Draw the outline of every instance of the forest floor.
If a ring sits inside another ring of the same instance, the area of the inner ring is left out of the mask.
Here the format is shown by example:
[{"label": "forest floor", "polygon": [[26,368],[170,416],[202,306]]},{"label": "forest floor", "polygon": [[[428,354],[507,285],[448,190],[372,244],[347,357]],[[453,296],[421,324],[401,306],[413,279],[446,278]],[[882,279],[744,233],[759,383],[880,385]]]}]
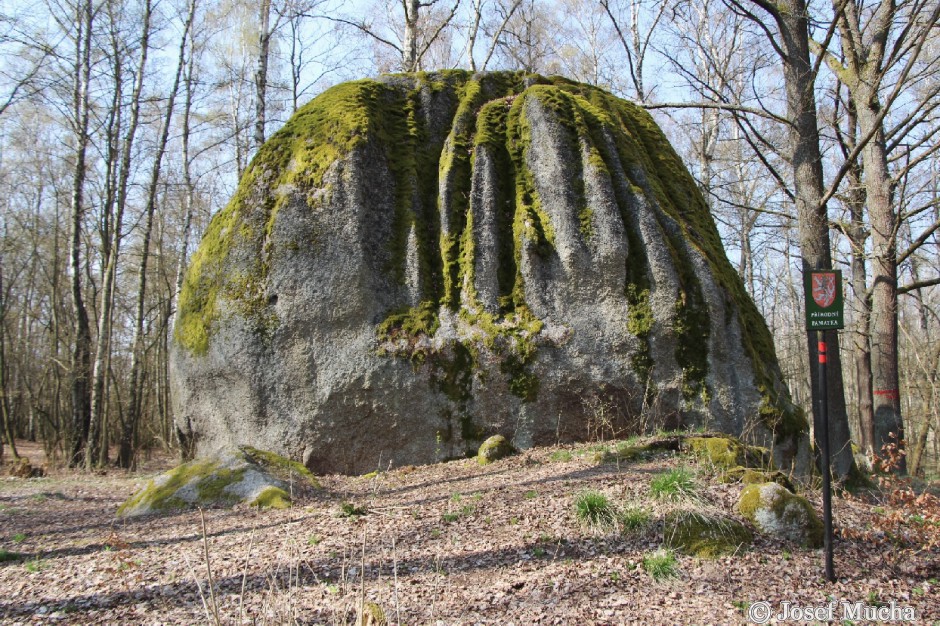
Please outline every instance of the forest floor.
[{"label": "forest floor", "polygon": [[[835,623],[842,622],[841,601],[882,609],[881,617],[899,617],[904,606],[913,608],[916,624],[940,624],[940,507],[936,498],[898,483],[865,495],[834,498],[836,583],[824,581],[822,550],[807,550],[759,536],[751,547],[733,556],[707,560],[681,555],[654,578],[650,555],[661,556],[663,514],[674,506],[696,506],[733,516],[741,485],[721,484],[710,469],[679,453],[666,452],[633,463],[598,462],[596,445],[536,449],[483,467],[471,459],[429,466],[398,468],[364,477],[324,476],[320,493],[285,510],[215,509],[125,520],[115,519],[116,507],[172,459],[157,459],[136,474],[115,470],[91,475],[55,469],[44,478],[0,478],[0,623],[127,624],[355,624],[360,607],[374,601],[392,624],[744,624],[755,606],[781,612],[787,602],[800,607],[826,607],[835,601]],[[587,489],[602,492],[617,506],[648,511],[650,520],[633,530],[586,528],[575,515],[574,500]],[[650,496],[653,477],[679,465],[692,470],[696,483],[688,502],[668,503]],[[23,444],[20,451],[39,459],[39,449]],[[806,493],[818,511],[821,507],[818,490]]]}]

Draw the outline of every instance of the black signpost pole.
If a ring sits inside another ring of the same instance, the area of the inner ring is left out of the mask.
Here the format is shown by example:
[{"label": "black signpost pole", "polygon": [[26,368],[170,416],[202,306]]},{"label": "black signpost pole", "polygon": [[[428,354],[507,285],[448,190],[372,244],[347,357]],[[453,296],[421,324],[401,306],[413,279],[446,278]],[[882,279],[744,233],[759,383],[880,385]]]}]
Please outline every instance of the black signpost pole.
[{"label": "black signpost pole", "polygon": [[829,433],[827,377],[826,365],[827,359],[827,349],[824,331],[816,331],[818,346],[819,411],[819,427],[822,432],[817,434],[821,458],[824,535],[825,567],[825,576],[828,582],[832,582],[836,580],[834,572],[832,534],[831,493],[831,482],[829,440]]},{"label": "black signpost pole", "polygon": [[825,577],[830,583],[835,581],[833,559],[830,452],[827,377],[826,365],[827,359],[827,346],[824,331],[844,329],[844,313],[841,270],[811,270],[804,273],[807,331],[816,331],[818,359],[818,404],[817,411],[818,421],[814,424],[822,475],[825,566]]}]

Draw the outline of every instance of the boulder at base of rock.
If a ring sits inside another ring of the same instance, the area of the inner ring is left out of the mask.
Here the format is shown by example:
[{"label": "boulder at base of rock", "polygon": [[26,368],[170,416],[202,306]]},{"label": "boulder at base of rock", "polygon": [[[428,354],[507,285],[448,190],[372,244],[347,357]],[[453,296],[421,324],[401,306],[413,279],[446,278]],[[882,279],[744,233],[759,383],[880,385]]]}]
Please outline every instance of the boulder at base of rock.
[{"label": "boulder at base of rock", "polygon": [[214,457],[199,459],[179,466],[151,480],[146,487],[134,495],[120,506],[117,513],[120,518],[178,510],[196,506],[232,506],[241,502],[264,508],[285,508],[291,505],[291,494],[306,492],[319,487],[317,480],[303,465],[272,453],[243,446],[226,450]]},{"label": "boulder at base of rock", "polygon": [[749,485],[743,489],[738,505],[739,512],[748,519],[763,533],[791,541],[804,547],[813,548],[821,547],[823,543],[823,526],[811,504],[804,498],[794,494],[782,486],[774,482]]},{"label": "boulder at base of rock", "polygon": [[480,465],[484,465],[503,458],[510,455],[513,451],[509,442],[501,435],[494,435],[486,440],[480,447],[478,452],[477,459]]},{"label": "boulder at base of rock", "polygon": [[733,554],[752,542],[753,538],[751,531],[741,523],[733,519],[706,515],[698,512],[678,510],[668,513],[664,522],[664,542],[666,546],[696,557],[709,558]]}]

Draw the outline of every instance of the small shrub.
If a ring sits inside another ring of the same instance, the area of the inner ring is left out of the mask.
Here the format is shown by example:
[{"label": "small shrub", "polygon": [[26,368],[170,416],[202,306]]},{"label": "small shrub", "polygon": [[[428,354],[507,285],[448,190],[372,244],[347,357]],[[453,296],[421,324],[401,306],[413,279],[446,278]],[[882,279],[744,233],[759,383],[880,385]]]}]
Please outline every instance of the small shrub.
[{"label": "small shrub", "polygon": [[650,489],[652,495],[657,499],[677,501],[686,498],[691,498],[695,496],[697,487],[693,475],[688,469],[682,468],[677,468],[660,474],[651,482]]},{"label": "small shrub", "polygon": [[585,491],[578,495],[575,501],[575,510],[577,518],[582,524],[595,528],[610,528],[616,520],[616,511],[606,495],[596,491]]},{"label": "small shrub", "polygon": [[367,509],[349,502],[343,502],[340,507],[340,517],[357,518],[367,514]]},{"label": "small shrub", "polygon": [[21,543],[26,540],[26,535],[23,533],[16,533],[18,534],[14,535],[12,539],[14,543]]},{"label": "small shrub", "polygon": [[659,580],[677,576],[677,562],[673,550],[662,549],[644,556],[642,563],[643,569],[652,576],[654,580]]},{"label": "small shrub", "polygon": [[0,563],[15,561],[20,560],[23,556],[20,554],[15,552],[11,552],[4,549],[0,549]]}]

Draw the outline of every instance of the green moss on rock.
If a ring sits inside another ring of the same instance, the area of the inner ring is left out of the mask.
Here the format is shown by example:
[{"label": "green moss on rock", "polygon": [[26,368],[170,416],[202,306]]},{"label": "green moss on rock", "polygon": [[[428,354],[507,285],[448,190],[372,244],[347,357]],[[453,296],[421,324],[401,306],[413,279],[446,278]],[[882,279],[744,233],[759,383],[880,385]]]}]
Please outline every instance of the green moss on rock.
[{"label": "green moss on rock", "polygon": [[250,506],[256,506],[260,508],[283,509],[289,508],[292,503],[290,496],[286,491],[280,488],[271,486],[264,489],[250,502]]},{"label": "green moss on rock", "polygon": [[[736,313],[761,396],[760,419],[780,437],[806,432],[809,425],[778,383],[771,334],[726,256],[705,199],[649,113],[596,87],[516,72],[481,74],[453,71],[346,83],[328,90],[303,107],[261,148],[244,175],[231,202],[214,217],[184,279],[175,331],[176,342],[194,356],[206,355],[221,315],[231,311],[245,318],[263,338],[275,335],[280,322],[267,294],[277,212],[293,197],[305,198],[312,207],[329,194],[326,173],[339,161],[365,146],[382,155],[390,177],[393,214],[385,269],[392,284],[405,284],[410,245],[417,250],[419,305],[390,309],[376,324],[377,353],[431,364],[432,376],[451,401],[466,403],[483,349],[492,351],[510,391],[527,403],[537,399],[541,383],[534,367],[539,321],[527,307],[521,267],[524,251],[548,259],[557,253],[554,226],[542,203],[532,170],[532,129],[526,112],[537,106],[549,110],[565,130],[563,139],[574,154],[572,185],[580,234],[589,243],[599,223],[585,196],[585,170],[596,176],[626,176],[612,184],[627,240],[626,279],[627,329],[638,340],[629,360],[650,402],[657,391],[650,378],[655,368],[650,343],[655,323],[651,303],[652,273],[637,219],[638,206],[649,205],[680,280],[671,323],[659,330],[675,333],[675,359],[682,371],[682,394],[687,404],[707,404],[708,349],[711,315],[695,269],[701,255]],[[495,184],[498,310],[484,311],[474,290],[475,249],[473,215],[469,205],[474,161],[485,154],[499,173]],[[483,331],[476,336],[447,341],[462,343],[466,355],[446,346],[437,364],[430,353],[446,342],[436,341],[440,311],[456,311]],[[427,114],[437,111],[449,127],[437,128]],[[292,241],[286,246],[301,250],[305,242]],[[428,102],[442,104],[427,111]]]},{"label": "green moss on rock", "polygon": [[738,504],[738,511],[755,525],[761,532],[796,543],[806,548],[817,548],[822,546],[823,538],[823,525],[811,504],[804,498],[794,494],[784,487],[774,482],[748,485],[742,490]]},{"label": "green moss on rock", "polygon": [[795,492],[795,488],[792,482],[786,474],[777,470],[762,470],[738,466],[727,470],[721,474],[720,480],[725,483],[733,483],[738,482],[746,485],[773,482],[779,484],[789,490]]},{"label": "green moss on rock", "polygon": [[749,529],[738,521],[729,518],[712,516],[692,511],[679,510],[668,513],[664,521],[664,544],[668,547],[701,558],[713,558],[737,553],[754,540]]},{"label": "green moss on rock", "polygon": [[[219,461],[212,459],[194,461],[181,465],[153,480],[149,481],[146,487],[126,501],[118,509],[118,516],[142,506],[157,512],[184,508],[190,503],[178,497],[177,493],[185,487],[192,485],[194,489],[194,494],[205,499],[204,504],[209,504],[225,489],[219,478],[214,473],[219,467]],[[227,472],[226,477],[231,479],[231,473]]]},{"label": "green moss on rock", "polygon": [[319,482],[313,473],[301,463],[269,451],[262,450],[249,446],[242,446],[238,448],[254,462],[285,480],[292,480],[300,478],[306,481],[311,487],[320,488]]},{"label": "green moss on rock", "polygon": [[216,457],[196,460],[181,465],[149,481],[145,487],[122,504],[116,513],[121,517],[152,513],[161,513],[193,507],[230,506],[242,502],[266,508],[280,508],[291,499],[287,490],[292,487],[300,492],[319,487],[315,477],[302,465],[273,453],[247,447],[227,450]]},{"label": "green moss on rock", "polygon": [[708,437],[685,437],[685,446],[696,456],[721,469],[729,469],[741,466],[755,468],[772,468],[773,463],[770,452],[765,448],[753,446],[748,446],[732,436],[710,436]]},{"label": "green moss on rock", "polygon": [[480,447],[477,456],[478,464],[485,465],[508,456],[513,452],[512,447],[506,438],[501,435],[494,435],[486,440]]},{"label": "green moss on rock", "polygon": [[[177,343],[196,355],[205,355],[216,322],[220,316],[219,298],[224,297],[258,317],[262,326],[270,326],[271,321],[266,300],[257,297],[267,275],[267,259],[272,250],[264,248],[262,232],[270,233],[279,208],[287,200],[286,189],[313,190],[322,187],[323,178],[330,166],[374,134],[390,134],[379,122],[385,117],[378,112],[388,108],[386,103],[388,88],[376,81],[364,80],[341,84],[326,91],[294,114],[287,123],[262,146],[241,179],[237,192],[227,206],[214,216],[200,246],[191,259],[180,294],[178,314],[174,334]],[[240,277],[229,276],[230,255],[236,245],[256,247],[255,253]],[[259,203],[263,215],[254,214]],[[246,284],[257,288],[245,289]]]}]

